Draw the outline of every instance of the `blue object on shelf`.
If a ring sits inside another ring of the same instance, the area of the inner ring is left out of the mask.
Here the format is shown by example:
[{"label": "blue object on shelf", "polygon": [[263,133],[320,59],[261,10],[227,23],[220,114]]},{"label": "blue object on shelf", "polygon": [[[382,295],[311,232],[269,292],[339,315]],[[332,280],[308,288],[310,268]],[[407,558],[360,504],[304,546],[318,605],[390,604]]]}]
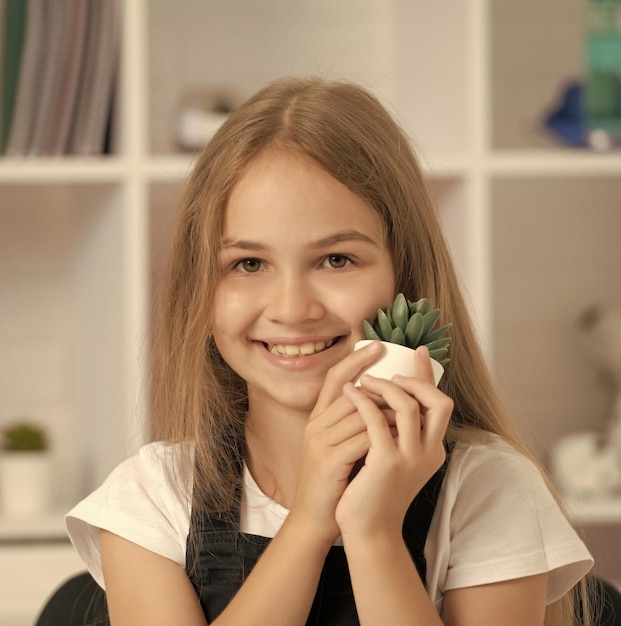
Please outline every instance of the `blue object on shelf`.
[{"label": "blue object on shelf", "polygon": [[578,83],[573,83],[568,86],[564,92],[559,107],[550,113],[545,119],[545,126],[566,144],[577,147],[588,147],[588,131],[586,127],[583,109],[583,96],[584,88],[582,84]]}]

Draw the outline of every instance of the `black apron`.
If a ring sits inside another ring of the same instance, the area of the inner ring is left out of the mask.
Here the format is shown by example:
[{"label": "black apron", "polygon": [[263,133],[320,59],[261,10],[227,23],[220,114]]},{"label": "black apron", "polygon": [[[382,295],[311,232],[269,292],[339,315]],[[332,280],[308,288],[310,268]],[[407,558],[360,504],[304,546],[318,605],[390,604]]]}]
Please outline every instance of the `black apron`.
[{"label": "black apron", "polygon": [[[186,552],[186,570],[199,598],[208,623],[212,623],[225,608],[242,585],[271,539],[265,537],[239,532],[237,520],[227,516],[207,515],[192,510],[190,531]],[[358,620],[345,552],[343,546],[332,546],[327,555],[307,622],[307,626],[360,626]],[[449,459],[445,462],[418,494],[407,511],[403,527],[403,537],[421,579],[426,584],[426,563],[424,555],[424,548],[431,521]]]}]

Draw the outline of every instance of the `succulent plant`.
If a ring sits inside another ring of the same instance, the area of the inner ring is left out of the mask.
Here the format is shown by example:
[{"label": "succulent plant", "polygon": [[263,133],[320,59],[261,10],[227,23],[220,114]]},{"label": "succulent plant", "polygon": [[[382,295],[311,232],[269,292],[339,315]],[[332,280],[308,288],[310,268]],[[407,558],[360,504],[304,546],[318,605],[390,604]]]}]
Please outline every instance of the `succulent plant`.
[{"label": "succulent plant", "polygon": [[2,431],[2,439],[0,443],[2,449],[6,451],[43,451],[48,449],[48,439],[46,433],[43,428],[26,422],[19,422],[6,427]]},{"label": "succulent plant", "polygon": [[366,320],[362,321],[366,339],[384,341],[401,345],[414,349],[425,344],[429,350],[430,357],[444,365],[451,359],[445,357],[450,344],[450,337],[443,336],[451,328],[452,324],[448,324],[433,330],[440,315],[440,309],[432,309],[428,299],[423,298],[415,302],[407,300],[402,293],[398,293],[395,298],[392,306],[385,309],[378,309],[378,314],[373,324]]}]

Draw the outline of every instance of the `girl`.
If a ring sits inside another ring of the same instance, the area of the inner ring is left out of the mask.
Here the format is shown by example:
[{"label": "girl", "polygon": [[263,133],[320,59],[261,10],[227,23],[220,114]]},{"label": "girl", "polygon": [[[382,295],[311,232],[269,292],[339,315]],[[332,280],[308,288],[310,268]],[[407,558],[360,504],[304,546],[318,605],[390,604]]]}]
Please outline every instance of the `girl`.
[{"label": "girl", "polygon": [[[499,402],[475,339],[428,190],[408,140],[374,96],[353,84],[289,78],[267,86],[228,118],[200,155],[183,200],[173,240],[153,353],[153,442],[116,470],[103,486],[67,515],[68,533],[106,595],[112,625],[349,625],[535,626],[572,624],[574,602],[569,592],[591,567],[591,557],[564,517]],[[435,387],[427,349],[413,351],[416,377],[386,380],[363,377],[358,388],[351,382],[382,353],[381,343],[353,352],[354,343],[362,337],[362,319],[372,319],[400,290],[411,300],[427,297],[453,325],[450,360],[439,388]]]}]

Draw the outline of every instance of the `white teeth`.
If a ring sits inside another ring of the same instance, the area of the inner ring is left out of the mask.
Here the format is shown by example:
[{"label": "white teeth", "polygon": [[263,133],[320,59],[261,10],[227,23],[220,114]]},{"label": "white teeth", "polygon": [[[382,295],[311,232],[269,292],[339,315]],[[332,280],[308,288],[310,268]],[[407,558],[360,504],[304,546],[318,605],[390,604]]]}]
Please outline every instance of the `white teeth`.
[{"label": "white teeth", "polygon": [[311,342],[296,345],[292,344],[274,344],[269,348],[271,353],[286,356],[290,356],[294,357],[301,356],[308,356],[321,351],[333,345],[334,341],[332,340],[327,343],[323,341]]}]

